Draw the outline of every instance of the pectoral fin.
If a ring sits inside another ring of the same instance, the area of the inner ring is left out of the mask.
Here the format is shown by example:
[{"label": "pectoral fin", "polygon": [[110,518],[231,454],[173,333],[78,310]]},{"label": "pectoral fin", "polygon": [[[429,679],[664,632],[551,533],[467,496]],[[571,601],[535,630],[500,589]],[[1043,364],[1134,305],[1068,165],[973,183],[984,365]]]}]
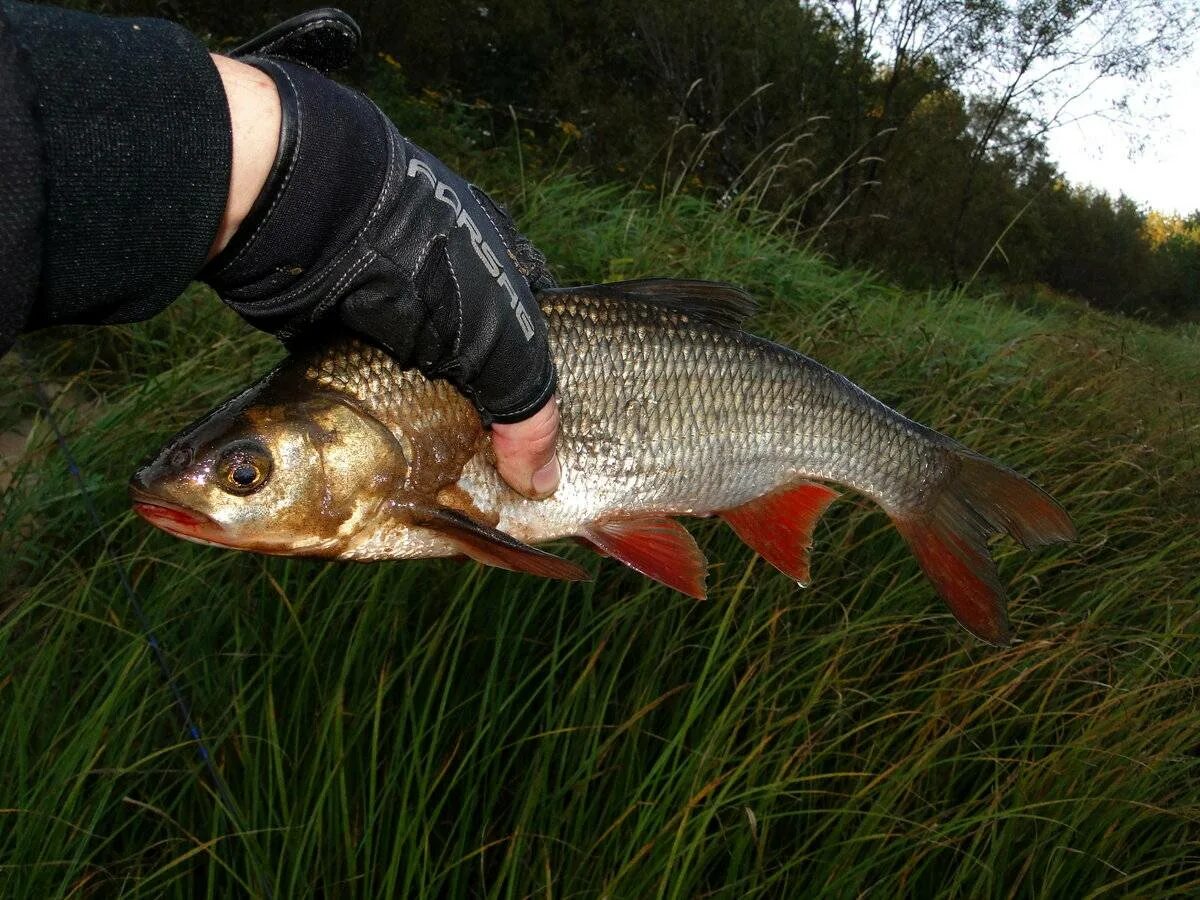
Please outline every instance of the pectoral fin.
[{"label": "pectoral fin", "polygon": [[473,520],[461,512],[445,507],[432,505],[412,508],[413,523],[437,532],[450,541],[464,554],[483,564],[545,577],[573,581],[587,580],[591,577],[583,568],[572,562],[528,545],[501,531]]},{"label": "pectoral fin", "polygon": [[580,536],[602,552],[613,557],[644,575],[697,599],[705,599],[706,560],[689,532],[674,520],[657,517],[591,523]]}]

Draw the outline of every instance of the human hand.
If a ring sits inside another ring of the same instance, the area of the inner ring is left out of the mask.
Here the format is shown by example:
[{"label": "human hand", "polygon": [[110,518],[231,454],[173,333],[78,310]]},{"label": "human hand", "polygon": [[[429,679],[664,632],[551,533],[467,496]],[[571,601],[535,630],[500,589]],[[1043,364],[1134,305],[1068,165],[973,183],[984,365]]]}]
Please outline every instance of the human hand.
[{"label": "human hand", "polygon": [[229,102],[234,142],[229,201],[204,277],[246,320],[287,340],[306,336],[332,319],[376,341],[401,360],[456,383],[491,424],[498,469],[507,482],[526,496],[545,497],[556,488],[560,473],[554,451],[558,427],[554,374],[544,323],[530,288],[551,285],[542,255],[516,231],[504,210],[426,151],[404,139],[371,101],[294,62],[357,44],[357,29],[345,14],[325,10],[289,21],[249,44],[247,62],[214,56]]}]

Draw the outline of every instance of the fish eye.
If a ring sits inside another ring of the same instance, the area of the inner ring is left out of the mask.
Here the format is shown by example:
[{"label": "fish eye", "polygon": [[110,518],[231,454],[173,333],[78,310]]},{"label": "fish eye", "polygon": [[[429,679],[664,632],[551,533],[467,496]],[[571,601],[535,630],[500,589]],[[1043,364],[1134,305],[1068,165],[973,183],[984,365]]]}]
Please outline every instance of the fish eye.
[{"label": "fish eye", "polygon": [[247,463],[240,463],[232,468],[230,474],[231,480],[237,485],[244,488],[250,486],[261,477],[260,470],[254,465]]},{"label": "fish eye", "polygon": [[260,444],[250,441],[241,441],[226,447],[219,458],[216,470],[221,487],[230,493],[243,495],[254,492],[266,482],[271,472],[271,457]]}]

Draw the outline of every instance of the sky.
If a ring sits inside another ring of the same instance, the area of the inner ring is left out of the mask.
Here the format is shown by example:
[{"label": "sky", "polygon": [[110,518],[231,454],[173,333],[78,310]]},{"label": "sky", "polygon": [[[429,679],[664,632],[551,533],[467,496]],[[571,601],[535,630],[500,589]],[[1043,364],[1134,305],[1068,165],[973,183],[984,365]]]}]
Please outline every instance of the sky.
[{"label": "sky", "polygon": [[[1189,58],[1171,68],[1155,74],[1148,86],[1136,86],[1130,109],[1135,115],[1156,117],[1134,125],[1145,145],[1139,150],[1131,146],[1130,125],[1118,126],[1094,115],[1056,129],[1048,138],[1049,155],[1073,184],[1090,184],[1115,196],[1123,192],[1141,205],[1167,213],[1185,215],[1200,209],[1200,40]],[[1103,103],[1102,87],[1096,86],[1096,97],[1083,97],[1078,112],[1085,112],[1083,104]],[[1115,85],[1106,92],[1114,98],[1120,89]]]}]

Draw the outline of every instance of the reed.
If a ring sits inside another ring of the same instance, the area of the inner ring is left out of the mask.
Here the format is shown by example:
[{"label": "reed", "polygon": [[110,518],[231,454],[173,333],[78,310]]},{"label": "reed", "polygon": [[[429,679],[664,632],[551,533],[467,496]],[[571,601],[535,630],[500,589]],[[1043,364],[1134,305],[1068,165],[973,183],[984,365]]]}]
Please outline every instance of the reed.
[{"label": "reed", "polygon": [[[737,281],[764,301],[753,327],[830,364],[899,409],[1032,476],[1064,503],[1081,531],[1079,544],[1030,555],[1005,542],[996,548],[1018,642],[1006,651],[978,645],[953,623],[882,513],[850,495],[817,528],[813,587],[801,591],[712,522],[694,526],[712,562],[710,600],[696,604],[610,562],[567,548],[596,574],[593,583],[566,585],[445,561],[360,565],[256,557],[188,544],[151,529],[130,513],[123,485],[140,458],[280,355],[199,288],[159,319],[138,327],[38,336],[28,342],[104,519],[93,528],[11,356],[0,363],[0,425],[33,428],[0,507],[0,892],[3,896],[282,897],[859,897],[1195,896],[1200,889],[1200,612],[1200,334],[1157,330],[1051,298],[1032,310],[995,296],[902,292],[856,272],[836,270],[780,234],[683,192],[648,198],[567,175],[527,174],[520,219],[569,282],[667,273]],[[237,824],[206,783],[104,548],[129,570],[240,812]]]}]

